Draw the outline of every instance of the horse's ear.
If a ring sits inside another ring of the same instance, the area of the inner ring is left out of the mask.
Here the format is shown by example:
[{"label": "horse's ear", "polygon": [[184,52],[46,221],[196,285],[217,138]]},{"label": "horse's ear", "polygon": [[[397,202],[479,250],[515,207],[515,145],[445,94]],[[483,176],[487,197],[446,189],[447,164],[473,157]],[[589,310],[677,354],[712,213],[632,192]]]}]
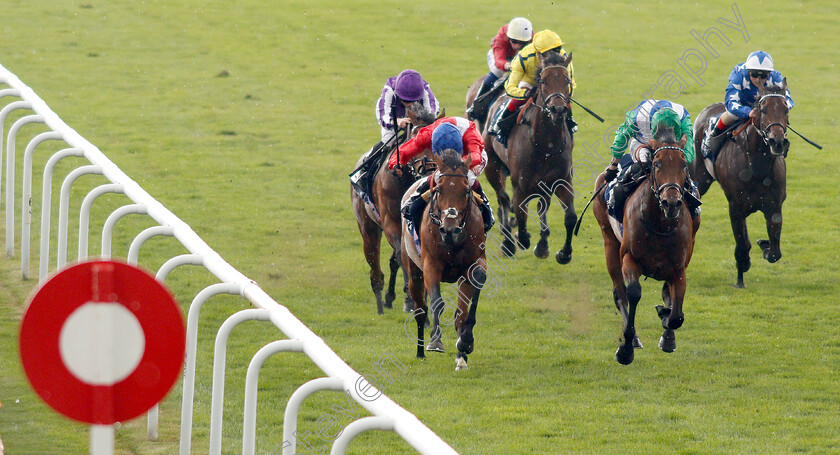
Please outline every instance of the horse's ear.
[{"label": "horse's ear", "polygon": [[686,134],[683,134],[683,135],[679,142],[679,147],[682,149],[684,149],[688,139]]},{"label": "horse's ear", "polygon": [[565,66],[569,66],[567,65],[570,64],[572,60],[572,52],[569,52],[565,60]]},{"label": "horse's ear", "polygon": [[782,83],[782,88],[783,90],[787,90],[786,76],[785,78],[784,76]]},{"label": "horse's ear", "polygon": [[442,108],[439,115],[438,115],[436,119],[440,119],[446,116],[445,112],[445,108]]},{"label": "horse's ear", "polygon": [[463,157],[462,161],[468,170],[471,166],[472,162],[471,154],[469,153],[468,153]]}]

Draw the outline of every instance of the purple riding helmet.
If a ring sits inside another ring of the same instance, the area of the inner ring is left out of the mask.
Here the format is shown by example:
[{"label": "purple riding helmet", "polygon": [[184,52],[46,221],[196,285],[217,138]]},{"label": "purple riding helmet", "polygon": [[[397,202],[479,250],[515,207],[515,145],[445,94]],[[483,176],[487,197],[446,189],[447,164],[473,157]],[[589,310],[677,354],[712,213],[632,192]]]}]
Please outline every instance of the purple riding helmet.
[{"label": "purple riding helmet", "polygon": [[395,83],[395,93],[400,99],[409,102],[418,101],[423,99],[425,82],[417,71],[409,69],[403,71],[399,74]]}]

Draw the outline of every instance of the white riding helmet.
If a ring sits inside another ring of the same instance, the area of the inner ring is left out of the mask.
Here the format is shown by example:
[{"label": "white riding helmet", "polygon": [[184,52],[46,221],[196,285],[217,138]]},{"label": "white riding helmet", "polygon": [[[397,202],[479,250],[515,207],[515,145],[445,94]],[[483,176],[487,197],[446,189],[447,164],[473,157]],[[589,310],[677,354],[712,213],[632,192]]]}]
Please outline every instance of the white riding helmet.
[{"label": "white riding helmet", "polygon": [[518,41],[526,42],[531,41],[534,31],[531,23],[528,19],[521,17],[516,17],[511,20],[508,25],[507,34],[508,38]]},{"label": "white riding helmet", "polygon": [[745,69],[749,70],[764,71],[770,72],[774,70],[772,59],[769,54],[763,51],[755,51],[750,53],[745,63]]}]

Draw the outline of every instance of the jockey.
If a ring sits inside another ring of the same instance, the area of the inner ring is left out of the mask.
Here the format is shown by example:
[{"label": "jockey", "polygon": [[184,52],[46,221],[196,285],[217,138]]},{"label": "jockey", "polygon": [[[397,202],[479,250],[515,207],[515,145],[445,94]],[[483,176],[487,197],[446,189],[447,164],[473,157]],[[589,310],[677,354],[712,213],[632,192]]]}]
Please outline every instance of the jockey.
[{"label": "jockey", "polygon": [[[745,62],[735,66],[729,77],[729,81],[725,93],[725,110],[718,119],[710,119],[701,147],[704,157],[712,159],[726,137],[723,132],[737,121],[755,118],[758,113],[756,109],[752,107],[758,98],[758,87],[762,85],[766,87],[783,87],[783,78],[780,73],[774,70],[772,58],[768,53],[759,50],[750,53]],[[794,104],[789,91],[786,90],[787,105],[789,109],[793,109]]]},{"label": "jockey", "polygon": [[511,68],[511,61],[521,49],[532,41],[534,34],[532,25],[530,21],[521,17],[516,17],[500,28],[497,34],[491,41],[491,47],[487,53],[487,61],[490,71],[485,78],[481,87],[467,113],[468,119],[484,121],[487,114],[487,109],[495,99],[494,95],[485,96],[494,86],[499,79],[507,74]]},{"label": "jockey", "polygon": [[[485,232],[489,231],[495,222],[488,200],[481,187],[477,177],[485,168],[487,161],[487,155],[484,149],[484,143],[473,122],[461,117],[444,117],[419,130],[418,134],[399,148],[399,153],[391,155],[388,167],[400,176],[401,166],[407,164],[412,158],[430,148],[437,156],[444,150],[451,149],[471,158],[471,164],[467,175],[472,189],[482,197],[483,204],[479,205],[483,219]],[[412,196],[403,204],[402,213],[410,229],[420,226],[423,210],[428,202],[423,195],[439,180],[440,170],[437,170],[433,175],[423,181]]]},{"label": "jockey", "polygon": [[376,158],[384,151],[390,150],[398,131],[411,122],[408,116],[408,110],[412,111],[419,120],[427,125],[432,123],[438,114],[440,107],[428,84],[416,70],[407,69],[395,76],[388,79],[376,104],[376,114],[381,130],[381,140],[375,145],[363,156],[361,165],[350,176],[353,187],[363,200],[370,202],[370,180],[382,162]]},{"label": "jockey", "polygon": [[[501,115],[497,115],[493,124],[487,132],[496,135],[499,142],[506,145],[508,134],[515,121],[518,108],[524,104],[531,95],[531,89],[536,85],[536,77],[539,66],[538,54],[544,54],[550,51],[556,51],[565,56],[566,52],[563,48],[563,42],[557,33],[549,30],[543,30],[535,34],[532,43],[522,48],[512,62],[510,75],[505,84],[505,92],[511,99],[506,104],[506,109]],[[572,87],[570,93],[576,86],[573,65],[569,63],[568,69]],[[568,119],[570,132],[576,131],[576,125],[570,113]]]},{"label": "jockey", "polygon": [[[613,186],[608,204],[616,214],[622,213],[626,199],[636,188],[650,167],[653,151],[650,147],[650,143],[661,124],[673,127],[675,135],[678,140],[685,136],[686,142],[683,152],[687,163],[691,163],[695,157],[692,122],[688,111],[681,105],[665,100],[645,99],[635,108],[627,112],[624,123],[616,131],[614,142],[610,149],[612,156],[612,160],[605,173],[605,182],[614,181],[619,173],[618,166],[627,149],[632,159],[632,166],[623,163],[621,176]],[[685,186],[693,190],[686,200],[693,216],[700,213],[698,209],[700,203],[693,183],[688,176]]]}]

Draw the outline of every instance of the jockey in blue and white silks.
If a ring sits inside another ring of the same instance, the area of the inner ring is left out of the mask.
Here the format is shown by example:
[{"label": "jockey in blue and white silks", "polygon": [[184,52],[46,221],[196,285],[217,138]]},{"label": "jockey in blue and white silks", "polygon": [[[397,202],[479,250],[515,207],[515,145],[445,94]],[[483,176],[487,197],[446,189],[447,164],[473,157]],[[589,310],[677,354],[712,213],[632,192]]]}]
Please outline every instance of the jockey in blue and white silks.
[{"label": "jockey in blue and white silks", "polygon": [[774,69],[773,61],[770,55],[763,51],[755,51],[750,53],[745,62],[735,66],[730,75],[724,98],[725,110],[717,120],[711,119],[702,144],[702,152],[705,157],[712,159],[725,138],[722,134],[728,127],[738,121],[754,117],[758,114],[753,107],[758,98],[759,87],[785,87],[785,94],[788,108],[792,109],[794,104],[789,91],[786,87],[783,76]]}]

